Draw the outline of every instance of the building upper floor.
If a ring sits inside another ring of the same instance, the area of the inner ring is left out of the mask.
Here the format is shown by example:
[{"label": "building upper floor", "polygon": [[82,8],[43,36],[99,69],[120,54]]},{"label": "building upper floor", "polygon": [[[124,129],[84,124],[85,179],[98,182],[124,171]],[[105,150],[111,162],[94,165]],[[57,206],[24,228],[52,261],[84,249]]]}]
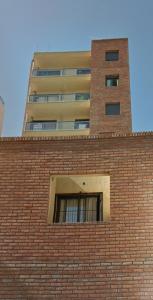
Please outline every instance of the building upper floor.
[{"label": "building upper floor", "polygon": [[29,80],[24,122],[23,131],[23,136],[81,135],[98,134],[102,132],[127,132],[131,131],[131,106],[130,93],[129,72],[128,43],[128,39],[112,39],[108,40],[92,40],[91,51],[55,52],[35,52],[33,58],[31,65]]}]

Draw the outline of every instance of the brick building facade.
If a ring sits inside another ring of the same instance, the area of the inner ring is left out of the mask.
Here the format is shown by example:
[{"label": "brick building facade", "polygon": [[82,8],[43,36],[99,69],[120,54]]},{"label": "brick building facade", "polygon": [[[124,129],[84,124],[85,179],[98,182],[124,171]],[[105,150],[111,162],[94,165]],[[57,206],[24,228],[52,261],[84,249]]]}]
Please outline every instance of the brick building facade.
[{"label": "brick building facade", "polygon": [[131,132],[132,128],[129,69],[128,46],[128,38],[119,38],[121,39],[92,40],[90,51],[58,52],[36,52],[33,57],[30,72],[28,90],[28,95],[26,103],[23,131],[23,136],[63,136],[99,134],[103,132],[116,132],[120,133],[127,132]]},{"label": "brick building facade", "polygon": [[124,39],[96,40],[92,41],[91,51],[79,52],[45,53],[35,53],[31,66],[23,132],[23,137],[15,138],[0,138],[0,144],[0,299],[5,300],[49,300],[53,299],[62,300],[153,300],[153,137],[153,133],[132,133],[128,54],[128,40]]},{"label": "brick building facade", "polygon": [[[60,299],[64,300],[68,299],[125,300],[153,300],[153,180],[153,133],[124,134],[124,135],[106,133],[98,136],[75,137],[23,138],[0,138],[0,147],[0,255],[1,259],[0,274],[0,299],[41,300]],[[50,178],[54,176],[69,175],[99,175],[110,176],[110,221],[103,221],[87,223],[48,223],[48,216],[50,189]]]}]

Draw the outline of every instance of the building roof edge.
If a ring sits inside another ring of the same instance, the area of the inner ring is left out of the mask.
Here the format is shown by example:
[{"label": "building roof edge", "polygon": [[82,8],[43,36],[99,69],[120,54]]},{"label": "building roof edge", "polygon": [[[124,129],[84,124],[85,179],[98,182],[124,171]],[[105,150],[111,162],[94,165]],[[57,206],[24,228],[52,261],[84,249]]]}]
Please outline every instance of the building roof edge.
[{"label": "building roof edge", "polygon": [[72,140],[95,140],[109,138],[118,138],[118,137],[122,138],[137,137],[145,137],[152,136],[153,138],[153,131],[145,131],[141,132],[123,133],[102,133],[98,135],[76,136],[63,136],[45,137],[47,136],[41,137],[24,137],[20,136],[12,137],[0,137],[0,142],[5,142],[24,141],[54,141]]}]

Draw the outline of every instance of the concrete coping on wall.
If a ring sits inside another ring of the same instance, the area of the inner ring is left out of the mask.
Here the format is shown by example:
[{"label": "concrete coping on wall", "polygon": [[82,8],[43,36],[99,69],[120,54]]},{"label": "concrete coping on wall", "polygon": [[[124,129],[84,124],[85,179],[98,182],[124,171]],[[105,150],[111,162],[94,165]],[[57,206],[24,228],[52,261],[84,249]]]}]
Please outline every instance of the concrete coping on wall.
[{"label": "concrete coping on wall", "polygon": [[96,38],[98,39],[93,39],[92,42],[101,42],[104,41],[102,42],[108,41],[106,42],[113,41],[124,40],[128,40],[128,38],[126,37],[121,37],[119,38],[107,38],[103,39],[99,38],[100,39]]},{"label": "concrete coping on wall", "polygon": [[39,137],[25,137],[21,136],[13,137],[2,137],[0,138],[0,142],[7,142],[22,141],[20,142],[29,141],[52,141],[56,140],[60,141],[65,140],[94,140],[110,138],[115,138],[122,137],[120,138],[138,137],[146,137],[153,136],[153,131],[147,131],[145,132],[141,132],[123,133],[102,133],[97,135],[77,136],[55,136],[45,137],[47,136]]}]

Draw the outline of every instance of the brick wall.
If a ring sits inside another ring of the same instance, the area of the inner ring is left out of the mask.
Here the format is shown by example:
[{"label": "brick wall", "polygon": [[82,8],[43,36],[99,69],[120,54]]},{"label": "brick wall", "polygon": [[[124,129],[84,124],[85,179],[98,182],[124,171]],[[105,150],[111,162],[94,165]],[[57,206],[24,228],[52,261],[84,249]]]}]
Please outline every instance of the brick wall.
[{"label": "brick wall", "polygon": [[[42,139],[6,138],[0,140],[0,277],[0,299],[5,300],[18,299],[22,300],[26,299],[35,300],[66,299],[127,300],[148,300],[153,299],[153,134],[137,134],[122,136],[111,136],[110,134],[97,137],[46,138]],[[111,175],[111,219],[110,223],[62,225],[58,224],[48,225],[47,219],[49,196],[49,179],[52,174],[107,174]]]},{"label": "brick wall", "polygon": [[3,125],[4,113],[4,104],[2,99],[0,96],[0,135],[1,137]]},{"label": "brick wall", "polygon": [[[111,40],[98,40],[92,41],[91,58],[91,68],[92,72],[91,79],[91,99],[90,118],[90,122],[91,134],[95,134],[103,132],[131,132],[131,103],[130,94],[129,71],[128,46],[128,39],[113,39]],[[105,115],[105,103],[114,103],[116,102],[120,102],[121,114],[117,116],[111,116]],[[105,87],[105,75],[119,75],[119,86],[115,87]],[[113,51],[115,50],[119,50],[119,61],[105,61],[105,55],[106,51]]]}]

